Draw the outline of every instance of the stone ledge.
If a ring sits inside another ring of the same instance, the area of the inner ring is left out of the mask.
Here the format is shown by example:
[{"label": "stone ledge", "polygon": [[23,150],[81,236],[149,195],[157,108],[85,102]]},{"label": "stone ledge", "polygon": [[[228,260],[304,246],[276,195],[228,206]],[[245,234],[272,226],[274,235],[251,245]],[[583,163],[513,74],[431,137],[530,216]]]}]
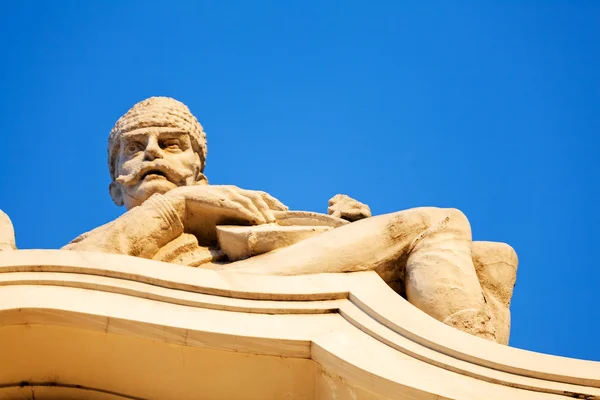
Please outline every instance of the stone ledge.
[{"label": "stone ledge", "polygon": [[[320,372],[311,385],[324,390],[322,398],[331,398],[323,388],[335,381],[338,388],[362,394],[358,399],[376,395],[386,398],[434,398],[484,398],[488,399],[553,398],[558,394],[600,399],[600,363],[534,353],[488,342],[451,328],[426,315],[397,295],[373,272],[300,276],[260,276],[190,268],[125,256],[52,250],[20,250],[0,253],[0,334],[33,326],[73,330],[84,336],[93,332],[154,343],[154,353],[164,346],[201,348],[224,354],[234,352],[252,357],[278,357],[310,360]],[[0,362],[0,387],[17,381],[4,374],[14,372],[15,359],[4,358]],[[9,355],[15,344],[8,340],[0,341],[0,353]],[[37,371],[42,379],[53,367],[47,364]],[[69,376],[70,371],[60,371],[63,376]]]}]

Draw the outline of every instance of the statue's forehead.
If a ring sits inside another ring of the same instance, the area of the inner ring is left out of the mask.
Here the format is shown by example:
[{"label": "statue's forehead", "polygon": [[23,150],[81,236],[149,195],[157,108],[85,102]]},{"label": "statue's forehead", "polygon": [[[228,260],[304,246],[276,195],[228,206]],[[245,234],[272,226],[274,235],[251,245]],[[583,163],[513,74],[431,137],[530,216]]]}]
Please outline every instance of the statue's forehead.
[{"label": "statue's forehead", "polygon": [[123,132],[120,136],[120,138],[125,140],[140,139],[146,138],[150,136],[167,137],[182,137],[189,136],[189,132],[183,130],[175,127],[143,127],[131,131]]}]

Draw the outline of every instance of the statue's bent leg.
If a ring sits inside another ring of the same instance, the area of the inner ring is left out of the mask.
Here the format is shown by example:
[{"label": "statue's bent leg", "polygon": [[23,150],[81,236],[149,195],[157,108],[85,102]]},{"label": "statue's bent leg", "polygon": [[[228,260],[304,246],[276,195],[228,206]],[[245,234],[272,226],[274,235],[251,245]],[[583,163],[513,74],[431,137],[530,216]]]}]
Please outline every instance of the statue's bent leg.
[{"label": "statue's bent leg", "polygon": [[518,264],[518,258],[516,253],[512,247],[505,243],[493,242],[473,242],[472,249],[474,263],[477,275],[481,284],[486,301],[491,313],[493,326],[494,326],[497,342],[503,344],[508,344],[510,329],[510,304],[516,280],[516,276]]},{"label": "statue's bent leg", "polygon": [[471,231],[469,222],[462,212],[456,209],[418,208],[408,211],[412,220],[420,221],[427,228],[414,238],[410,246],[405,272],[406,292],[409,302],[435,318],[461,330],[495,342],[495,334],[490,315],[473,263],[471,249]]},{"label": "statue's bent leg", "polygon": [[405,212],[383,215],[362,220],[328,231],[281,249],[247,259],[234,262],[222,268],[224,269],[250,273],[280,275],[293,275],[317,273],[333,273],[377,270],[387,281],[397,275],[403,266],[398,262],[406,252],[411,241],[411,235],[415,236],[420,231],[410,232],[402,232],[403,228],[397,229],[395,222],[398,216]]},{"label": "statue's bent leg", "polygon": [[416,208],[409,210],[373,217],[352,223],[276,251],[229,264],[224,269],[250,273],[288,275],[330,272],[346,272],[374,270],[392,287],[402,280],[402,273],[406,265],[405,287],[408,300],[423,311],[437,319],[464,331],[494,341],[494,333],[490,318],[471,257],[471,231],[467,218],[456,209]]}]

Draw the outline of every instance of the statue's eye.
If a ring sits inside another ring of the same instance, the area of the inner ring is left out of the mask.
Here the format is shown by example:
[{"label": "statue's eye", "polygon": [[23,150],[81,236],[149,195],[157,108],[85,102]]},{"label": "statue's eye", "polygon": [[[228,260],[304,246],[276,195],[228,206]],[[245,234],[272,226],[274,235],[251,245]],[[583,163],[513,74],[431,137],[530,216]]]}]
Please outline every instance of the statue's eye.
[{"label": "statue's eye", "polygon": [[163,143],[163,148],[174,149],[178,149],[179,147],[179,142],[176,140],[174,139],[170,140],[172,139],[168,140],[165,140]]},{"label": "statue's eye", "polygon": [[127,153],[132,154],[138,151],[139,149],[139,145],[136,143],[131,143],[127,145],[126,149]]}]

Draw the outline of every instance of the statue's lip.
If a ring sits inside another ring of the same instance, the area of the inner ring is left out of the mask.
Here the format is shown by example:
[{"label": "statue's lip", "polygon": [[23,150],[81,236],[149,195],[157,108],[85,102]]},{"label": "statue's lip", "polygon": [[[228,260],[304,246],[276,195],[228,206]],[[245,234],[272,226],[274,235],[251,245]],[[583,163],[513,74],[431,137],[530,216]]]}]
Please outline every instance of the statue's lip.
[{"label": "statue's lip", "polygon": [[142,174],[140,180],[145,180],[143,179],[150,178],[155,179],[159,177],[166,179],[168,179],[168,178],[165,172],[164,172],[159,169],[152,169]]}]

